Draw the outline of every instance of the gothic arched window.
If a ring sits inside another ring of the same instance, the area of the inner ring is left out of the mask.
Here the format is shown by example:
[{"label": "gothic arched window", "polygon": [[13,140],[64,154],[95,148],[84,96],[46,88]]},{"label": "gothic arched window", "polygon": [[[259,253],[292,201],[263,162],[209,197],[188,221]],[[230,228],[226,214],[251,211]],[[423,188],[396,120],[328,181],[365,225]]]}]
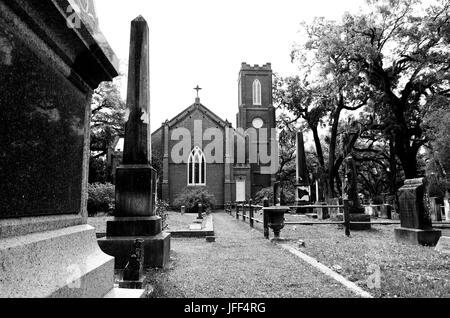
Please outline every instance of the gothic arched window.
[{"label": "gothic arched window", "polygon": [[261,84],[259,80],[257,79],[255,79],[253,83],[253,104],[256,105],[260,105],[262,104],[261,99]]},{"label": "gothic arched window", "polygon": [[199,147],[195,147],[191,153],[189,157],[188,164],[188,186],[206,186],[206,162],[204,154]]}]

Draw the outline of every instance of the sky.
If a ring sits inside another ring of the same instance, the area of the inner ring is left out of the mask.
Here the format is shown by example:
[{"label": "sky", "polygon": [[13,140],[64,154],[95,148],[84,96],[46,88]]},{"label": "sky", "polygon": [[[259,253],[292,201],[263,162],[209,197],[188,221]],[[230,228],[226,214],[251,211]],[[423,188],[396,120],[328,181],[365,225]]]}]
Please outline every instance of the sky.
[{"label": "sky", "polygon": [[[198,84],[202,89],[200,93],[201,103],[207,107],[223,119],[227,119],[235,126],[238,109],[238,75],[242,62],[262,65],[268,62],[272,63],[273,71],[282,76],[295,74],[296,70],[290,59],[291,48],[299,38],[300,22],[309,21],[318,16],[339,20],[345,11],[355,12],[366,0],[280,0],[276,1],[256,0],[229,0],[225,1],[211,0],[95,0],[101,30],[121,62],[121,72],[126,75],[127,69],[131,20],[141,15],[147,20],[150,30],[150,71],[151,125],[153,131],[159,128],[162,122],[175,116],[189,106],[194,103],[196,95],[194,89]],[[125,100],[126,94],[126,76],[122,79],[121,92]]]}]

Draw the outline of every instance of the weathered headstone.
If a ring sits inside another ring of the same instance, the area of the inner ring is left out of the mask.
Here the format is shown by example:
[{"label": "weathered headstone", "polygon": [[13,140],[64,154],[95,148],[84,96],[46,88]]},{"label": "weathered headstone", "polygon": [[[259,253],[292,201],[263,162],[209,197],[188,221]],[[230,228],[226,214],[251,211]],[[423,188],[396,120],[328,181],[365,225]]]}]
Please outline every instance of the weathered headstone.
[{"label": "weathered headstone", "polygon": [[426,178],[419,178],[406,180],[403,187],[399,189],[399,208],[401,224],[401,228],[395,229],[395,236],[397,241],[430,246],[435,246],[441,236],[441,231],[435,230],[432,227],[431,217],[427,207],[426,201],[428,200],[426,192],[427,180]]},{"label": "weathered headstone", "polygon": [[333,219],[337,219],[339,212],[340,209],[337,206],[341,205],[338,198],[330,198],[332,199],[327,199],[327,204],[334,207],[328,208],[330,218]]},{"label": "weathered headstone", "polygon": [[[311,193],[311,188],[308,171],[306,163],[306,156],[304,146],[304,140],[302,132],[298,132],[296,136],[296,199],[296,205],[308,205],[312,202]],[[301,209],[297,209],[297,213],[307,213],[310,212],[306,209]]]},{"label": "weathered headstone", "polygon": [[430,197],[429,200],[429,206],[431,218],[431,220],[435,222],[439,222],[442,221],[442,217],[441,206],[440,202],[439,202],[437,197]]},{"label": "weathered headstone", "polygon": [[450,192],[448,189],[444,198],[444,207],[445,219],[446,221],[450,221]]},{"label": "weathered headstone", "polygon": [[[329,209],[325,207],[321,208],[314,208],[314,211],[317,216],[318,219],[321,220],[325,220],[329,218],[330,216],[328,210],[329,212]],[[324,203],[318,202],[314,204],[317,205],[321,205],[325,206],[328,204]]]},{"label": "weathered headstone", "polygon": [[365,209],[361,205],[358,193],[357,184],[357,176],[356,165],[354,160],[352,156],[348,156],[348,157],[344,159],[344,173],[345,175],[343,184],[343,188],[344,200],[348,200],[349,210],[350,222],[364,222],[364,224],[358,223],[360,224],[350,223],[350,230],[371,230],[371,225],[370,223],[371,219],[369,215],[365,214]]},{"label": "weathered headstone", "polygon": [[391,219],[392,217],[392,206],[388,204],[384,204],[380,206],[380,210],[379,217],[385,219]]},{"label": "weathered headstone", "polygon": [[162,231],[162,218],[156,215],[155,204],[156,172],[151,165],[150,101],[149,70],[149,32],[148,25],[144,17],[140,16],[131,22],[127,102],[127,119],[125,133],[123,164],[117,168],[116,177],[116,206],[114,220],[107,222],[107,237],[99,240],[99,245],[104,252],[115,257],[115,268],[124,268],[128,259],[130,250],[136,237],[143,238],[144,262],[144,267],[165,267],[169,259],[170,247],[170,234]]},{"label": "weathered headstone", "polygon": [[[95,229],[87,224],[87,193],[89,154],[90,105],[93,92],[102,81],[110,81],[118,75],[117,59],[99,30],[92,0],[29,1],[21,0],[0,1],[0,150],[0,268],[0,297],[81,297],[86,298],[111,296],[114,285],[114,259],[100,250],[96,241]],[[73,10],[78,3],[78,11]]]}]

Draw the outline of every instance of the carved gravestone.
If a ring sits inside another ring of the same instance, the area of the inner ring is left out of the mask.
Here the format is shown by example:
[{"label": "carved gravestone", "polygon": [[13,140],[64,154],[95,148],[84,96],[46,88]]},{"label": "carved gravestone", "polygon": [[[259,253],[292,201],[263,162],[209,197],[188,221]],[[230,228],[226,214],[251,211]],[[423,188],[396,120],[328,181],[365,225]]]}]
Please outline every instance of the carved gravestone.
[{"label": "carved gravestone", "polygon": [[450,221],[450,190],[447,190],[444,199],[444,205],[445,219],[446,221]]},{"label": "carved gravestone", "polygon": [[399,208],[401,224],[401,228],[395,229],[395,237],[398,242],[406,242],[429,246],[435,246],[441,235],[441,231],[433,230],[431,217],[428,208],[428,197],[426,192],[427,180],[426,178],[419,178],[406,180],[403,187],[399,189]]},{"label": "carved gravestone", "polygon": [[429,200],[429,208],[431,216],[432,221],[438,222],[442,221],[442,218],[441,205],[437,197],[430,197]]}]

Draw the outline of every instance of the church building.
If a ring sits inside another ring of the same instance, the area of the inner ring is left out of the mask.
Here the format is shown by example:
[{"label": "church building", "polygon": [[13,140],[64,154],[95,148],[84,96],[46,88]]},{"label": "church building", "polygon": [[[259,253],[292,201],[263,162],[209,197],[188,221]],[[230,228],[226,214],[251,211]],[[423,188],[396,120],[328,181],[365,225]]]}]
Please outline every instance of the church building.
[{"label": "church building", "polygon": [[[270,63],[261,66],[242,63],[238,82],[239,98],[236,130],[229,122],[222,119],[200,102],[197,96],[195,103],[173,118],[163,123],[161,127],[152,134],[152,145],[153,157],[157,156],[162,165],[159,175],[158,192],[158,197],[172,204],[179,193],[188,187],[206,187],[216,198],[217,207],[223,207],[226,202],[249,200],[260,190],[271,186],[275,180],[275,173],[264,171],[266,162],[259,159],[261,151],[271,155],[271,143],[277,145],[276,136],[271,129],[276,128],[275,113],[272,97],[272,71]],[[208,133],[212,129],[228,137],[231,130],[233,138],[225,137],[219,141],[223,144],[223,151],[214,151],[220,158],[210,162],[206,149],[214,138]],[[180,151],[176,148],[182,134],[189,136],[191,148],[187,153],[181,153],[183,161],[175,160],[172,154]],[[258,133],[265,128],[269,133],[262,146],[260,138],[255,140],[241,132],[250,128]],[[238,159],[240,149],[236,150],[238,137],[243,137],[245,160]],[[256,161],[251,161],[249,153],[252,149],[256,150]],[[202,138],[196,138],[200,129]]]}]

